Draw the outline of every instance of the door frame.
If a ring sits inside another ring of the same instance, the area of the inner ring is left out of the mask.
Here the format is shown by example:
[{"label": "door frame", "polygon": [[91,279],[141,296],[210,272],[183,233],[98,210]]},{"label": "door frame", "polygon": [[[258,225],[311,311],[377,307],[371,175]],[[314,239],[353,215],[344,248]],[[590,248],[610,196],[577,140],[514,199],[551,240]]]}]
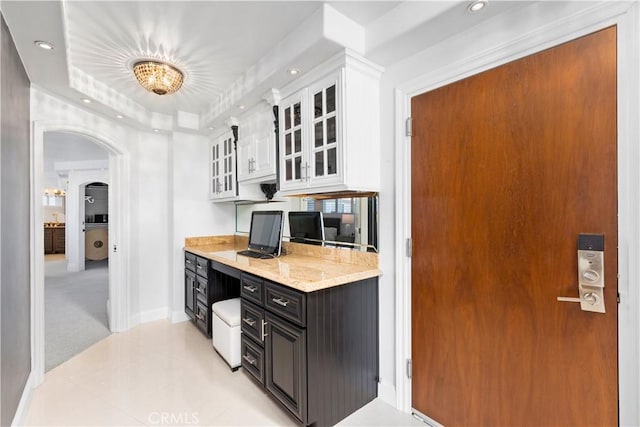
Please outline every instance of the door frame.
[{"label": "door frame", "polygon": [[[640,42],[640,7],[638,3],[603,2],[585,9],[584,7],[559,19],[554,16],[534,31],[522,36],[514,28],[512,37],[503,36],[501,40],[514,40],[499,46],[487,47],[479,53],[470,48],[444,66],[398,86],[395,91],[395,204],[396,208],[395,253],[395,317],[396,323],[395,340],[396,407],[407,413],[412,412],[411,381],[407,376],[407,360],[411,359],[411,258],[407,256],[407,241],[411,236],[411,137],[405,134],[405,121],[411,114],[411,98],[415,96],[481,72],[616,24],[618,33],[618,236],[619,241],[618,258],[620,302],[618,306],[618,370],[620,425],[640,425],[640,411],[637,406],[640,397],[640,289],[629,284],[640,282],[640,228],[637,220],[640,216],[640,174],[637,167],[640,163],[640,126],[633,121],[640,116]],[[466,39],[470,44],[473,36],[467,33]]]},{"label": "door frame", "polygon": [[[30,282],[31,292],[31,362],[34,387],[44,382],[45,357],[44,282],[44,241],[42,195],[44,163],[44,133],[53,131],[79,134],[104,148],[109,154],[109,179],[111,191],[109,197],[109,217],[113,220],[109,227],[110,256],[109,261],[109,298],[108,309],[109,327],[113,333],[128,330],[130,322],[129,279],[129,266],[127,250],[129,246],[130,227],[128,187],[129,179],[129,152],[123,145],[114,141],[107,136],[86,127],[56,122],[34,121],[32,125],[31,150],[31,233],[30,264],[31,278]],[[112,250],[117,245],[117,251]]]}]

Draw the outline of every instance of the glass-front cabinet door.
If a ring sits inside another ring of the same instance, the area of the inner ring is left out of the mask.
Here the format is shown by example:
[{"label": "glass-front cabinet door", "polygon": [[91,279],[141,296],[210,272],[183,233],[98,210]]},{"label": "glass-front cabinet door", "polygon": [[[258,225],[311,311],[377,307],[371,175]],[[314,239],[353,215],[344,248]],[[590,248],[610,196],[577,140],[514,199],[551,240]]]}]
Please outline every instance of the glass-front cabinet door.
[{"label": "glass-front cabinet door", "polygon": [[280,111],[280,190],[292,194],[292,190],[301,190],[313,192],[343,184],[344,173],[343,156],[341,81],[340,73],[334,73],[282,101]]},{"label": "glass-front cabinet door", "polygon": [[340,128],[341,124],[339,120],[339,95],[338,91],[339,83],[338,75],[334,75],[314,85],[309,88],[311,101],[311,124],[313,131],[313,135],[311,139],[311,150],[310,161],[311,167],[310,176],[311,186],[322,182],[331,183],[339,180],[341,174],[340,167]]},{"label": "glass-front cabinet door", "polygon": [[304,141],[306,140],[304,109],[305,92],[301,91],[285,99],[281,102],[280,113],[280,136],[281,180],[280,184],[282,189],[293,189],[306,187],[310,172],[308,159],[306,157],[306,149]]},{"label": "glass-front cabinet door", "polygon": [[230,134],[219,139],[211,145],[210,154],[211,158],[210,191],[210,197],[214,199],[219,199],[233,197],[237,194],[235,166],[236,162],[236,151],[234,147],[233,136]]}]

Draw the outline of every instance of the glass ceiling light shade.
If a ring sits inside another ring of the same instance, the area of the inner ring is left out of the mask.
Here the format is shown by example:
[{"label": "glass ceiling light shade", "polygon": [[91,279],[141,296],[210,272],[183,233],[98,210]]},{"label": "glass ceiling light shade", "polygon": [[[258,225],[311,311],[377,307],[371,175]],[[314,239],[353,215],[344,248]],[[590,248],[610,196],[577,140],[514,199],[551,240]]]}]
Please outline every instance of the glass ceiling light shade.
[{"label": "glass ceiling light shade", "polygon": [[172,94],[181,88],[184,79],[184,76],[182,72],[169,64],[151,60],[144,60],[135,63],[133,66],[133,72],[140,85],[149,91],[159,95]]}]

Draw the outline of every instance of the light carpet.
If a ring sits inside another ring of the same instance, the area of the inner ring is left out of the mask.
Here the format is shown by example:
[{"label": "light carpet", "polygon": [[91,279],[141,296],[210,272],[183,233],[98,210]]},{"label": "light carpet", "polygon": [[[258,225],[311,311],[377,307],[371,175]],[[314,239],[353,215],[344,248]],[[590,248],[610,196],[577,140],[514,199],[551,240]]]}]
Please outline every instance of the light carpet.
[{"label": "light carpet", "polygon": [[109,335],[107,312],[108,286],[108,260],[100,261],[86,261],[85,271],[72,273],[66,271],[66,262],[63,258],[46,256],[45,261],[45,371],[49,371]]}]

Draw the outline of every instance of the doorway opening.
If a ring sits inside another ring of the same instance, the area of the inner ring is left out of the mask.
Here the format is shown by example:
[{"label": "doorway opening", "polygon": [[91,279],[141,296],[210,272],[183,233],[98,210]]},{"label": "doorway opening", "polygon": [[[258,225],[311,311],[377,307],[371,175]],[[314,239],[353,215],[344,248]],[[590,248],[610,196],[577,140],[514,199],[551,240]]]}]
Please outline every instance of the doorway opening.
[{"label": "doorway opening", "polygon": [[44,242],[45,266],[44,271],[45,371],[49,371],[110,334],[108,308],[109,283],[108,242],[108,195],[109,165],[108,153],[104,148],[82,135],[60,132],[46,132],[44,136]]}]

